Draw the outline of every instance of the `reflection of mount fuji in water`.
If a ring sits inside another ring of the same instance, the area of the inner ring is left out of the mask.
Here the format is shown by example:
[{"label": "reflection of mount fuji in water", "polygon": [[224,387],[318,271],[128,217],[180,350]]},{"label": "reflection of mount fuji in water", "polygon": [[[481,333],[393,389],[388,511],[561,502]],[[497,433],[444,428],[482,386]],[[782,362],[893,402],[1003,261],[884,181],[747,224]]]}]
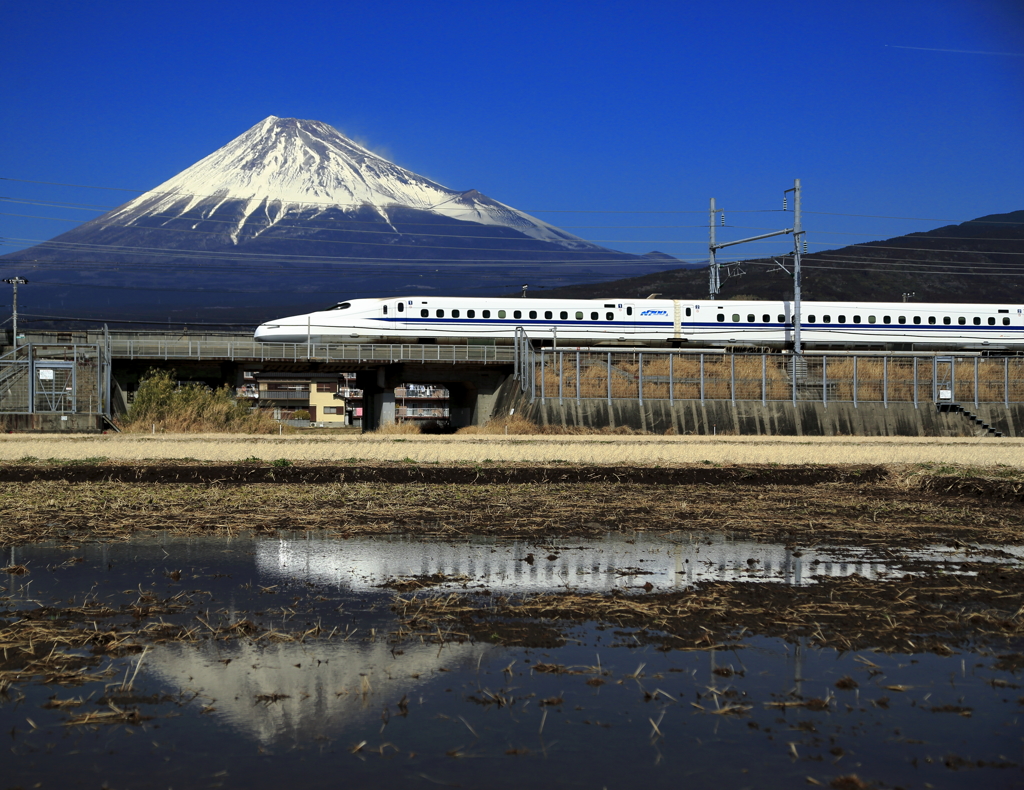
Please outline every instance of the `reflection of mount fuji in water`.
[{"label": "reflection of mount fuji in water", "polygon": [[816,578],[858,575],[868,578],[899,577],[902,573],[892,559],[851,547],[818,547],[799,550],[779,544],[727,540],[721,537],[624,535],[612,532],[599,540],[572,539],[570,546],[490,539],[448,542],[408,537],[331,539],[313,538],[258,542],[256,549],[256,564],[263,578],[277,580],[298,579],[354,590],[370,590],[396,579],[444,574],[450,584],[488,587],[501,592],[536,592],[558,590],[602,591],[651,583],[658,589],[684,588],[696,583],[722,581],[777,582],[798,585],[813,583]]},{"label": "reflection of mount fuji in water", "polygon": [[393,646],[382,641],[364,642],[367,633],[350,641],[287,643],[260,646],[252,642],[157,645],[148,651],[142,670],[190,697],[194,694],[213,707],[212,717],[261,743],[309,743],[314,737],[335,737],[346,729],[380,719],[384,705],[397,714],[397,703],[405,696],[411,709],[417,707],[419,697],[442,670],[453,671],[474,666],[495,647],[485,644],[403,644],[399,659],[392,652]]}]

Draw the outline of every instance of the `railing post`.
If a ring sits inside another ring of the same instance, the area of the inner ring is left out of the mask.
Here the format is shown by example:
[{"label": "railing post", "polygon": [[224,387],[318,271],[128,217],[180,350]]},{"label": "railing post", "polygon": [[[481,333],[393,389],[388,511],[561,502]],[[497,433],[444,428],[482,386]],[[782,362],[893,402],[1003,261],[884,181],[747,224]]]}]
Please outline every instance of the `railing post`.
[{"label": "railing post", "polygon": [[828,398],[827,391],[828,387],[827,374],[827,356],[823,354],[822,359],[822,398],[824,406],[827,410]]},{"label": "railing post", "polygon": [[888,409],[888,356],[883,357],[883,399],[884,407]]},{"label": "railing post", "polygon": [[919,386],[918,377],[919,373],[918,368],[918,357],[914,356],[913,359],[913,397],[915,409],[919,407]]},{"label": "railing post", "polygon": [[979,358],[974,356],[974,405],[977,410],[979,403],[978,391],[979,381]]},{"label": "railing post", "polygon": [[641,405],[643,402],[643,352],[640,352],[638,356],[638,400]]},{"label": "railing post", "polygon": [[576,373],[575,388],[576,400],[579,401],[581,397],[581,387],[580,376],[581,372],[580,357],[580,351],[578,347],[575,353]]},{"label": "railing post", "polygon": [[563,399],[563,372],[564,354],[559,351],[558,354],[558,397],[561,406]]},{"label": "railing post", "polygon": [[700,399],[703,403],[705,399],[705,377],[704,356],[701,352],[699,361],[700,389]]},{"label": "railing post", "polygon": [[1010,400],[1009,397],[1009,386],[1008,363],[1008,357],[1004,357],[1004,406],[1008,409]]},{"label": "railing post", "polygon": [[674,353],[669,353],[669,397],[670,405],[674,403]]},{"label": "railing post", "polygon": [[607,364],[606,368],[607,388],[607,397],[609,408],[611,408],[612,396],[611,366],[611,352],[607,352]]},{"label": "railing post", "polygon": [[540,350],[540,379],[541,403],[544,404],[546,400],[545,352],[543,346]]},{"label": "railing post", "polygon": [[762,403],[763,407],[766,406],[767,401],[766,384],[766,369],[767,365],[766,361],[767,357],[766,354],[762,353],[762,376],[761,381]]},{"label": "railing post", "polygon": [[732,404],[735,405],[736,398],[735,391],[735,352],[730,355],[730,391]]},{"label": "railing post", "polygon": [[858,356],[854,355],[853,360],[853,403],[856,409],[858,406]]}]

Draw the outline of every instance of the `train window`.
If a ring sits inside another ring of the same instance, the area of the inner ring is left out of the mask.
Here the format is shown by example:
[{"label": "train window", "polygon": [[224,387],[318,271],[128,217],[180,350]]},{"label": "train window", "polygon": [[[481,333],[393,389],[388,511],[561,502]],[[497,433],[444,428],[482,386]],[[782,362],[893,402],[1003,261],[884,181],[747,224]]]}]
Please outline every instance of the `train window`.
[{"label": "train window", "polygon": [[591,320],[595,321],[599,320],[599,313],[595,311],[590,313]]},{"label": "train window", "polygon": [[943,318],[943,324],[948,326],[951,322],[951,317],[947,316]]},{"label": "train window", "polygon": [[770,323],[771,319],[770,320],[770,315],[766,314],[765,313],[762,317],[763,324],[764,323]]},{"label": "train window", "polygon": [[732,320],[735,324],[736,323],[740,322],[740,315],[738,314],[733,314],[732,316]]},{"label": "train window", "polygon": [[685,315],[689,318],[692,314],[691,309],[692,308],[689,307],[685,308]]},{"label": "train window", "polygon": [[886,324],[890,324],[891,322],[891,317],[889,316],[883,316],[883,323]]},{"label": "train window", "polygon": [[490,314],[490,310],[483,310],[482,313],[482,317],[486,319],[490,318],[491,312]]},{"label": "train window", "polygon": [[506,318],[507,314],[505,310],[499,310],[498,313],[498,318],[502,319]]},{"label": "train window", "polygon": [[425,309],[421,309],[421,317],[428,317],[429,315],[429,310],[424,308]]},{"label": "train window", "polygon": [[632,306],[627,306],[626,309],[626,313],[627,315],[631,315],[633,314],[633,310]]},{"label": "train window", "polygon": [[560,319],[563,320],[567,320],[568,318],[568,312],[566,311],[560,311]]},{"label": "train window", "polygon": [[725,315],[721,313],[717,315],[717,321],[720,322],[724,322],[725,320]]},{"label": "train window", "polygon": [[339,303],[328,309],[335,310],[341,310],[349,308],[351,304],[347,302]]},{"label": "train window", "polygon": [[905,324],[906,322],[906,317],[904,316],[899,316],[898,319],[898,323],[901,324]]},{"label": "train window", "polygon": [[958,317],[958,322],[960,325],[964,325],[968,322],[966,322],[966,318],[962,316]]},{"label": "train window", "polygon": [[386,315],[388,314],[388,307],[385,303],[385,305],[383,305],[383,314]]},{"label": "train window", "polygon": [[754,314],[748,314],[747,317],[747,322],[750,323],[754,323],[756,319]]},{"label": "train window", "polygon": [[445,311],[442,309],[437,309],[436,312],[436,316],[439,318],[443,318],[445,315]]},{"label": "train window", "polygon": [[831,319],[830,315],[824,315],[822,318],[823,323],[830,323]]},{"label": "train window", "polygon": [[610,321],[614,320],[614,314],[613,312],[609,312],[607,313],[606,314],[606,320]]},{"label": "train window", "polygon": [[531,310],[528,315],[530,319],[536,319],[537,317],[537,311],[533,310]]},{"label": "train window", "polygon": [[455,318],[459,318],[460,316],[460,310],[456,309],[453,309],[451,313],[452,317]]},{"label": "train window", "polygon": [[1009,317],[1004,317],[1002,321],[1003,325],[1010,325],[1010,321]]},{"label": "train window", "polygon": [[876,316],[872,315],[868,315],[868,324],[872,324],[876,323]]},{"label": "train window", "polygon": [[913,323],[916,324],[920,324],[922,323],[921,316],[914,316],[913,319]]},{"label": "train window", "polygon": [[991,325],[995,325],[996,322],[994,317],[989,317],[988,320],[988,324]]},{"label": "train window", "polygon": [[838,318],[838,323],[845,324],[846,322],[846,316],[844,315],[839,315]]},{"label": "train window", "polygon": [[582,320],[584,317],[584,313],[581,311],[577,311],[575,314],[575,318],[578,320]]},{"label": "train window", "polygon": [[783,324],[785,324],[786,321],[785,316],[780,314],[777,318],[778,318],[778,323]]},{"label": "train window", "polygon": [[513,318],[516,319],[521,319],[522,317],[522,311],[518,310],[514,310],[516,311],[513,311]]},{"label": "train window", "polygon": [[815,316],[812,314],[807,317],[807,318],[808,323],[812,323],[811,324],[815,323]]},{"label": "train window", "polygon": [[545,311],[544,316],[545,320],[549,320],[553,318],[553,314],[552,311]]},{"label": "train window", "polygon": [[856,324],[860,324],[861,322],[861,318],[859,315],[855,315],[854,317],[853,315],[853,323]]},{"label": "train window", "polygon": [[934,316],[929,316],[928,319],[928,323],[932,325],[936,324],[936,317]]},{"label": "train window", "polygon": [[404,311],[405,304],[401,302],[397,304],[397,309],[399,313],[405,312]]},{"label": "train window", "polygon": [[468,310],[467,311],[467,317],[470,318],[475,318],[475,310],[471,309],[470,309]]},{"label": "train window", "polygon": [[973,318],[973,324],[976,325],[980,325],[981,323],[981,318],[977,316]]}]

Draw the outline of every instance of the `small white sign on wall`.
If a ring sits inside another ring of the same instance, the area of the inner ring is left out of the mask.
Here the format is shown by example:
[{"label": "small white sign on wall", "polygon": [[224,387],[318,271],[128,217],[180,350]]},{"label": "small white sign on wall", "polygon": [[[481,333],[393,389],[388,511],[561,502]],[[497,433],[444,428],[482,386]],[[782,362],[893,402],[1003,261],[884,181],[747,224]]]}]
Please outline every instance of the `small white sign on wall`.
[{"label": "small white sign on wall", "polygon": [[54,381],[54,369],[47,369],[43,368],[38,370],[38,376],[40,380],[45,381]]}]

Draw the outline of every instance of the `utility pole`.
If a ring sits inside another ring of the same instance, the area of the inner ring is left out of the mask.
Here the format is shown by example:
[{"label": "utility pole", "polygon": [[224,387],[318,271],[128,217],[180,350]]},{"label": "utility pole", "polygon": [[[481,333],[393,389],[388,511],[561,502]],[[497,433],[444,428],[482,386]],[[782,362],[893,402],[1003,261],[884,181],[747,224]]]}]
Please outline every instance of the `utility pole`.
[{"label": "utility pole", "polygon": [[795,179],[793,188],[784,191],[783,210],[787,210],[786,194],[794,191],[794,227],[752,237],[723,243],[715,243],[715,213],[722,213],[722,222],[724,226],[724,211],[716,208],[715,198],[711,198],[710,208],[709,257],[710,262],[709,285],[710,299],[717,300],[720,287],[720,265],[716,260],[716,250],[743,243],[760,240],[786,234],[794,234],[794,313],[793,317],[794,331],[794,353],[798,356],[801,352],[800,327],[800,268],[801,242],[806,249],[806,241],[802,227],[801,206],[801,185],[799,179]]},{"label": "utility pole", "polygon": [[12,285],[13,289],[12,310],[13,336],[12,348],[16,349],[18,344],[18,303],[17,299],[18,285],[28,284],[29,281],[17,275],[16,277],[4,279],[4,282]]}]

